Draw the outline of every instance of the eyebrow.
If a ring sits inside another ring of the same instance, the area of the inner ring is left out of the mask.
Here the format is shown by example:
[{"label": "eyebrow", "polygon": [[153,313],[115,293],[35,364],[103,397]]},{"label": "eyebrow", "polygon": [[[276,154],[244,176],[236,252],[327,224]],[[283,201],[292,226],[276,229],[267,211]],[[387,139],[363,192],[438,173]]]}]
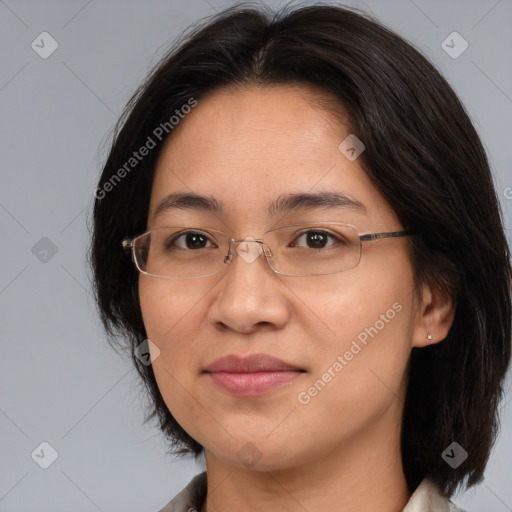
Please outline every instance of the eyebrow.
[{"label": "eyebrow", "polygon": [[[275,200],[268,204],[266,212],[271,217],[294,211],[310,210],[324,208],[332,208],[343,209],[360,213],[366,214],[367,210],[363,204],[357,200],[350,197],[345,194],[336,192],[325,191],[314,193],[298,193],[282,194]],[[175,209],[205,211],[221,215],[225,213],[225,206],[211,195],[200,195],[193,193],[174,192],[165,197],[157,206],[154,215],[155,217],[164,212]]]}]

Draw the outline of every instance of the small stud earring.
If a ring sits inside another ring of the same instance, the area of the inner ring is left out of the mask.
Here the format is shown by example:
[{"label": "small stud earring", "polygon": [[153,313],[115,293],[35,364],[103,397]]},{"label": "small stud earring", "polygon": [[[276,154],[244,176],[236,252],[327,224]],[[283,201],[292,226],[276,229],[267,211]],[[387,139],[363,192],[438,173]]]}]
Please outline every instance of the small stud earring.
[{"label": "small stud earring", "polygon": [[432,340],[433,338],[431,333],[429,331],[427,334],[427,338],[428,340]]}]

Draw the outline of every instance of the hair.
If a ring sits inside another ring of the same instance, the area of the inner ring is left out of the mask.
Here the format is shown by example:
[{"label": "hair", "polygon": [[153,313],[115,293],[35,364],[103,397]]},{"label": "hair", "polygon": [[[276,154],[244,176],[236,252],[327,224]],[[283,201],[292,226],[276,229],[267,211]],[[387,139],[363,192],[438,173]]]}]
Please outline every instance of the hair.
[{"label": "hair", "polygon": [[[172,132],[170,128],[143,160],[130,161],[134,151],[147,144],[158,126],[169,128],[169,118],[184,105],[222,87],[268,87],[293,84],[315,87],[336,99],[349,117],[352,132],[367,146],[358,161],[376,188],[381,192],[405,228],[420,233],[410,240],[411,260],[416,285],[427,283],[450,295],[456,307],[454,321],[445,341],[412,350],[401,434],[402,464],[411,493],[424,477],[430,477],[449,498],[463,482],[468,487],[480,482],[499,428],[498,406],[503,396],[503,383],[511,355],[511,275],[510,254],[503,228],[503,220],[485,151],[466,111],[449,84],[418,50],[365,14],[337,6],[321,4],[283,9],[275,14],[265,7],[241,4],[210,17],[181,36],[131,97],[114,129],[111,146],[95,194],[92,241],[89,256],[97,307],[110,343],[129,352],[151,401],[145,422],[155,417],[175,453],[199,456],[204,448],[176,422],[160,394],[151,365],[143,365],[134,355],[134,348],[147,338],[138,297],[138,272],[121,246],[124,237],[145,231],[154,171],[161,148]],[[442,452],[455,440],[470,456],[456,469],[442,459]]]}]

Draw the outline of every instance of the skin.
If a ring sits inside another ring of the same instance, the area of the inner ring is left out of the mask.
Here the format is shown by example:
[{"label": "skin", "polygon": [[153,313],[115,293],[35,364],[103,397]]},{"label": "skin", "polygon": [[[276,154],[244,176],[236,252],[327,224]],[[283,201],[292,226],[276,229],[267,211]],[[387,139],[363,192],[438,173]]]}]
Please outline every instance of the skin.
[{"label": "skin", "polygon": [[[411,349],[444,340],[454,318],[451,299],[425,284],[420,290],[421,304],[416,299],[406,237],[365,243],[360,265],[348,271],[320,277],[292,277],[273,274],[262,257],[250,264],[237,256],[226,272],[205,278],[174,281],[141,275],[139,282],[140,303],[148,338],[161,350],[152,364],[160,391],[171,413],[188,433],[205,447],[209,495],[201,511],[237,510],[310,511],[326,510],[395,512],[403,509],[410,497],[400,457],[400,426],[407,383],[406,372]],[[232,233],[235,238],[264,238],[264,232],[278,225],[315,219],[352,223],[363,233],[402,230],[403,226],[360,167],[358,160],[349,161],[337,148],[350,132],[348,126],[310,100],[325,93],[303,86],[280,86],[271,88],[222,89],[204,97],[174,130],[157,162],[148,217],[148,229],[180,222],[195,227],[209,227]],[[219,357],[234,354],[241,356],[257,353],[269,354],[306,370],[292,382],[256,398],[230,396],[218,388],[202,370]],[[342,192],[363,203],[368,213],[327,209],[275,218],[266,216],[266,203],[283,193],[314,192],[322,190]],[[313,385],[348,350],[352,341],[398,301],[403,309],[307,404],[300,404],[296,396]],[[188,210],[176,210],[155,216],[156,205],[169,193],[179,191],[210,195],[227,205],[224,215]],[[244,446],[258,461],[250,466],[237,455]]]}]

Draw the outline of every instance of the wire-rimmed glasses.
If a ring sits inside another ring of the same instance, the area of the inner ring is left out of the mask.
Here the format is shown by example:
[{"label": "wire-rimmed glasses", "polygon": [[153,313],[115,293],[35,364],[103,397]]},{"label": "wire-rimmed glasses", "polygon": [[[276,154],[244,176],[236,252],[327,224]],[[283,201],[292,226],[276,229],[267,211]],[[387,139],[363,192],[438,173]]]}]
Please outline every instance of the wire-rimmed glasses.
[{"label": "wire-rimmed glasses", "polygon": [[181,279],[207,277],[219,272],[233,261],[234,251],[248,263],[252,263],[262,254],[274,273],[289,276],[311,276],[326,275],[349,270],[357,266],[361,259],[362,243],[387,238],[395,238],[415,235],[414,231],[401,231],[361,234],[354,225],[335,222],[317,222],[311,223],[293,224],[272,229],[264,233],[265,240],[252,238],[236,239],[221,231],[211,228],[195,228],[180,226],[170,226],[154,228],[132,238],[125,238],[122,243],[126,251],[130,250],[135,267],[142,273],[154,277],[170,279]]}]

